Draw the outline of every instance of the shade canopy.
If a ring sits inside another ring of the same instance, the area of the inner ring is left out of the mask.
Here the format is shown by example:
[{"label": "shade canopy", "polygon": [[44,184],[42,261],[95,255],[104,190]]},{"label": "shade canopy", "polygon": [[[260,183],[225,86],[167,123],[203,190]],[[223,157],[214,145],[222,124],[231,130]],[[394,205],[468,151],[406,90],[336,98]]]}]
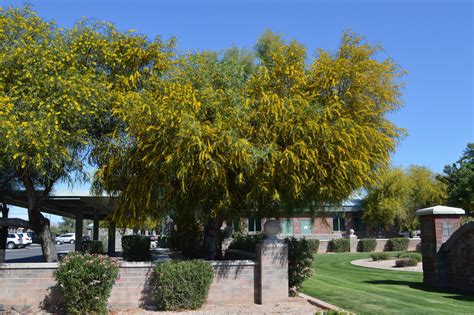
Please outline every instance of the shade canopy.
[{"label": "shade canopy", "polygon": [[[42,212],[70,218],[75,218],[78,214],[82,212],[84,218],[92,220],[95,218],[102,220],[116,208],[116,198],[108,196],[61,196],[50,196],[46,197],[43,203]],[[14,206],[26,208],[28,207],[28,202],[26,194],[24,191],[19,191],[2,197],[3,201],[7,204]]]}]

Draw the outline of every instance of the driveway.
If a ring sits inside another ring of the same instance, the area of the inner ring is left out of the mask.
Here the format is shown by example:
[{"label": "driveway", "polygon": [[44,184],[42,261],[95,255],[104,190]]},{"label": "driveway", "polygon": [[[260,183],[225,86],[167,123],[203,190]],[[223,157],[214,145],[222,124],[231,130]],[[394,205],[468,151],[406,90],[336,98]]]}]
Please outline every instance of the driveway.
[{"label": "driveway", "polygon": [[[31,244],[25,248],[19,249],[6,250],[6,254],[5,261],[6,263],[27,262],[43,262],[44,260],[42,253],[41,246],[38,244]],[[65,253],[69,252],[74,251],[74,244],[63,244],[61,245],[56,245],[58,253]]]}]

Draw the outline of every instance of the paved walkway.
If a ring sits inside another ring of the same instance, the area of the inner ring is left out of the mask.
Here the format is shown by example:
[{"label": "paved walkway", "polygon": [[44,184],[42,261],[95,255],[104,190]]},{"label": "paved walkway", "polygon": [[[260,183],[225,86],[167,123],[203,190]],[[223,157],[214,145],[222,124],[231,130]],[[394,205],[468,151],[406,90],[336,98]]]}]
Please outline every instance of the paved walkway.
[{"label": "paved walkway", "polygon": [[364,259],[360,259],[351,261],[352,265],[371,268],[398,271],[423,272],[421,261],[417,266],[413,267],[396,267],[395,264],[396,259],[373,261],[370,257],[369,259],[365,258]]},{"label": "paved walkway", "polygon": [[306,301],[305,299],[298,297],[290,298],[286,301],[279,303],[264,305],[252,304],[254,305],[235,305],[213,306],[203,306],[200,310],[173,312],[159,312],[147,311],[140,309],[134,309],[114,310],[108,314],[114,315],[137,314],[155,314],[178,315],[249,315],[272,314],[279,314],[304,315],[309,314],[313,315],[322,310]]}]

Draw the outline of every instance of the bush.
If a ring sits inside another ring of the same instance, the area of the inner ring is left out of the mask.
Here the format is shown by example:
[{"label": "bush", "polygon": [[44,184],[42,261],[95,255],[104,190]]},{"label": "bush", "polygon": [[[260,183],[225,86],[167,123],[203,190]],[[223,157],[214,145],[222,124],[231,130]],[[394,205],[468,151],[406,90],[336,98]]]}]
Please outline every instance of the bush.
[{"label": "bush", "polygon": [[373,252],[375,249],[377,244],[376,239],[361,239],[358,243],[358,251],[363,252]]},{"label": "bush", "polygon": [[127,235],[122,237],[122,244],[123,256],[124,260],[129,261],[147,261],[151,260],[150,243],[150,238],[145,236],[137,235]]},{"label": "bush", "polygon": [[395,263],[396,267],[403,267],[416,266],[418,265],[418,261],[414,258],[403,258],[396,260],[396,262]]},{"label": "bush", "polygon": [[382,253],[373,253],[369,256],[371,257],[373,261],[385,260],[389,260],[391,258],[389,254],[385,252],[380,252]]},{"label": "bush", "polygon": [[165,235],[161,235],[157,237],[157,245],[160,247],[166,248],[170,247],[170,236]]},{"label": "bush", "polygon": [[82,244],[81,248],[81,252],[85,253],[94,254],[103,254],[104,252],[104,247],[102,242],[97,240],[94,240],[90,241],[84,241]]},{"label": "bush", "polygon": [[289,288],[289,292],[291,296],[295,296],[300,288],[303,282],[312,275],[313,271],[311,267],[314,259],[314,254],[317,250],[317,246],[319,245],[319,241],[315,240],[298,239],[291,237],[284,240],[288,247],[288,266]]},{"label": "bush", "polygon": [[415,259],[419,262],[423,261],[422,260],[422,256],[421,253],[417,252],[406,252],[398,255],[398,258],[411,258]]},{"label": "bush", "polygon": [[389,250],[394,251],[407,251],[408,249],[409,240],[410,239],[401,237],[399,238],[392,238],[388,240],[388,244]]},{"label": "bush", "polygon": [[348,238],[337,238],[339,239],[335,239],[331,240],[330,244],[331,250],[338,253],[345,252],[349,252],[350,248],[350,242]]},{"label": "bush", "polygon": [[107,256],[76,253],[70,253],[63,258],[59,264],[59,268],[54,272],[54,276],[59,286],[64,299],[67,314],[88,314],[92,313],[107,314],[107,302],[111,292],[113,285],[119,274],[119,270],[117,262]]},{"label": "bush", "polygon": [[316,239],[310,239],[312,240],[307,240],[311,245],[312,250],[313,248],[313,253],[316,254],[318,252],[319,248],[320,241]]},{"label": "bush", "polygon": [[252,252],[255,252],[257,243],[264,239],[264,235],[260,234],[252,235],[241,235],[239,234],[234,237],[234,239],[230,245],[229,244],[229,249],[234,249]]},{"label": "bush", "polygon": [[202,306],[206,299],[208,294],[209,288],[213,278],[213,268],[208,262],[201,260],[190,260],[188,261],[168,261],[157,265],[155,269],[155,280],[157,304],[161,310],[171,310],[196,309]]},{"label": "bush", "polygon": [[204,233],[202,226],[195,224],[179,224],[178,222],[178,227],[177,231],[173,231],[169,241],[172,248],[177,250],[181,252],[185,257],[189,259],[193,259],[202,257],[202,248]]}]

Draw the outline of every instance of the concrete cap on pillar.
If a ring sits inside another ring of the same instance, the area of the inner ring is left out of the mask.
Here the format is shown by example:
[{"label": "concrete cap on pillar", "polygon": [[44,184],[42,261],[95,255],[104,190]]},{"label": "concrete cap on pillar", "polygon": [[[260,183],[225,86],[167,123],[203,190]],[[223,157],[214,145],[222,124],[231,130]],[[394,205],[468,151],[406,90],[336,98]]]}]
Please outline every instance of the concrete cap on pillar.
[{"label": "concrete cap on pillar", "polygon": [[415,213],[416,216],[433,215],[464,215],[465,211],[461,208],[451,207],[438,205],[436,206],[430,207],[422,209],[417,210]]}]

